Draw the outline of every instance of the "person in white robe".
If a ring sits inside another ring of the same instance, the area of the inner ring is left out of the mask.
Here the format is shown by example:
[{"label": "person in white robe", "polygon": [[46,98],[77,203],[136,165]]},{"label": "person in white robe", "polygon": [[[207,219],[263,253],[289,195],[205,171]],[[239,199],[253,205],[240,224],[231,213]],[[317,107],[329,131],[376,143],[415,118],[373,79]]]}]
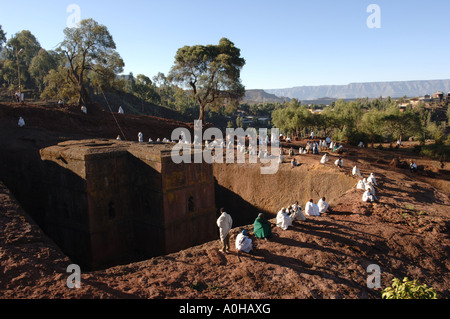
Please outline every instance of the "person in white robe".
[{"label": "person in white robe", "polygon": [[317,205],[319,209],[319,214],[322,214],[327,212],[329,207],[329,205],[326,201],[326,198],[324,197],[320,199]]},{"label": "person in white robe", "polygon": [[291,219],[287,210],[288,209],[282,208],[278,213],[276,218],[277,226],[284,230],[287,230],[288,228],[288,227],[292,226],[292,219]]},{"label": "person in white robe", "polygon": [[138,134],[138,142],[141,143],[143,142],[143,134],[144,133],[140,132]]},{"label": "person in white robe", "polygon": [[84,106],[83,107],[82,105],[81,110],[84,114],[87,114],[87,108]]},{"label": "person in white robe", "polygon": [[231,215],[230,215],[224,211],[224,207],[223,209],[222,207],[220,211],[221,213],[220,217],[217,220],[217,225],[219,228],[220,235],[220,239],[222,244],[222,249],[221,247],[220,251],[225,252],[229,251],[230,246],[229,242],[230,236],[230,229],[231,231],[233,221]]},{"label": "person in white robe", "polygon": [[296,201],[296,203],[291,206],[291,212],[290,217],[293,222],[296,221],[305,221],[306,219],[306,218],[303,213],[302,208],[302,207],[298,205],[298,201]]},{"label": "person in white robe", "polygon": [[372,183],[373,185],[377,186],[376,178],[374,174],[375,173],[370,173],[370,175],[367,180],[368,183]]},{"label": "person in white robe", "polygon": [[322,158],[320,162],[321,164],[325,164],[329,161],[329,157],[327,153],[325,153]]},{"label": "person in white robe", "polygon": [[358,166],[354,166],[352,171],[352,175],[354,176],[358,176],[362,178],[362,176],[360,172],[359,168],[356,167]]},{"label": "person in white robe", "polygon": [[311,200],[307,202],[305,206],[305,214],[308,216],[320,216],[318,204],[317,206],[313,201],[313,199],[309,199]]},{"label": "person in white robe", "polygon": [[365,190],[366,188],[366,178],[363,178],[361,181],[360,179],[357,185],[357,189],[361,190]]},{"label": "person in white robe", "polygon": [[246,253],[248,253],[252,252],[253,248],[252,241],[248,236],[248,234],[246,230],[243,230],[242,232],[237,235],[235,245],[237,252],[242,251]]},{"label": "person in white robe", "polygon": [[124,111],[122,107],[120,105],[118,112],[120,114],[124,114]]},{"label": "person in white robe", "polygon": [[375,195],[370,192],[370,190],[366,190],[363,195],[362,200],[365,202],[375,202],[377,199]]},{"label": "person in white robe", "polygon": [[25,122],[23,118],[24,117],[20,117],[18,121],[18,126],[22,128],[23,127],[25,126]]},{"label": "person in white robe", "polygon": [[368,190],[371,194],[375,195],[376,193],[375,189],[373,185],[374,184],[368,183],[366,183],[365,186],[365,190]]},{"label": "person in white robe", "polygon": [[335,165],[339,167],[340,168],[344,167],[343,166],[343,162],[342,158],[339,158],[339,159],[335,161]]}]

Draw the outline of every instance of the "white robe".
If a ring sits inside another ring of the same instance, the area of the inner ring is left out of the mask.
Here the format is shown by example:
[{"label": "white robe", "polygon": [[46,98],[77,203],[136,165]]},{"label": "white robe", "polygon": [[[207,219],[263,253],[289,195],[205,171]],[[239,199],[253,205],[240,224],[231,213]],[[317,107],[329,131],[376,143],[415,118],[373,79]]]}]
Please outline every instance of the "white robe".
[{"label": "white robe", "polygon": [[21,117],[20,117],[18,122],[18,126],[20,127],[24,127],[25,126],[25,122],[23,118]]},{"label": "white robe", "polygon": [[376,193],[374,186],[370,183],[366,183],[365,186],[365,190],[368,190],[371,194],[375,195]]},{"label": "white robe", "polygon": [[329,158],[327,154],[325,154],[322,158],[320,162],[322,164],[324,164],[328,162],[329,160]]},{"label": "white robe", "polygon": [[141,144],[143,141],[143,134],[140,132],[138,135],[138,140]]},{"label": "white robe", "polygon": [[365,190],[366,188],[366,180],[364,179],[362,180],[360,180],[357,185],[357,189],[361,190]]},{"label": "white robe", "polygon": [[276,222],[277,220],[277,226],[283,229],[283,230],[287,230],[289,226],[292,226],[292,221],[290,217],[287,213],[282,210],[280,210],[277,215]]},{"label": "white robe", "polygon": [[315,204],[311,202],[307,202],[305,206],[305,214],[309,216],[320,216],[319,209],[319,207]]},{"label": "white robe", "polygon": [[293,211],[290,216],[291,220],[293,221],[297,221],[297,220],[301,221],[305,221],[306,219],[307,218],[303,215],[302,208],[302,207],[295,204],[293,204],[292,207],[292,211]]},{"label": "white robe", "polygon": [[225,212],[221,214],[221,215],[217,220],[217,224],[219,228],[220,232],[220,239],[223,241],[227,236],[231,229],[232,225],[232,217],[228,214]]},{"label": "white robe", "polygon": [[373,185],[377,185],[376,179],[374,174],[372,173],[371,173],[367,180],[367,183],[372,183]]},{"label": "white robe", "polygon": [[355,166],[354,166],[352,171],[352,175],[356,175],[362,178],[362,176],[359,169]]},{"label": "white robe", "polygon": [[342,168],[343,164],[343,160],[341,159],[340,161],[339,159],[335,161],[335,165],[337,166],[341,166]]},{"label": "white robe", "polygon": [[122,107],[119,107],[118,113],[120,114],[124,114],[124,111]]},{"label": "white robe", "polygon": [[375,195],[371,194],[369,190],[366,190],[363,195],[362,201],[363,200],[365,202],[374,202],[376,198]]},{"label": "white robe", "polygon": [[236,238],[235,246],[237,251],[242,251],[246,253],[249,253],[252,249],[252,240],[243,234],[241,232]]},{"label": "white robe", "polygon": [[323,214],[324,213],[328,210],[329,204],[322,199],[320,199],[317,205],[319,209],[319,214]]}]

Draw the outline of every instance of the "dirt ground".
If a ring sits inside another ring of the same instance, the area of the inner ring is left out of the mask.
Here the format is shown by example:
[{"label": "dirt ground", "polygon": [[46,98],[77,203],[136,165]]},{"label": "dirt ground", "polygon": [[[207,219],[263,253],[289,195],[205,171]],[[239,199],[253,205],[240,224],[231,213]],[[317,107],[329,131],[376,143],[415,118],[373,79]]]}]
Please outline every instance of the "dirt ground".
[{"label": "dirt ground", "polygon": [[[365,177],[374,171],[378,182],[377,191],[378,203],[362,203],[362,192],[353,187],[331,203],[331,211],[319,217],[308,217],[306,222],[298,222],[285,231],[275,226],[272,219],[274,237],[268,241],[254,238],[252,225],[233,229],[231,239],[232,252],[226,254],[219,252],[220,244],[218,240],[172,254],[135,263],[92,272],[82,272],[80,289],[69,289],[66,284],[70,274],[66,271],[71,262],[22,209],[6,186],[0,183],[0,299],[215,299],[380,299],[382,289],[389,286],[393,278],[409,277],[436,289],[440,298],[446,299],[450,297],[449,225],[450,183],[448,163],[442,168],[439,162],[417,157],[404,149],[385,151],[368,148],[361,149],[345,145],[344,168],[338,169],[331,160],[326,167],[351,175],[352,166],[357,165]],[[54,135],[116,138],[117,126],[111,114],[99,112],[86,116],[74,109],[61,109],[7,105],[0,105],[0,122],[3,134],[17,134],[17,119],[22,114],[30,127],[28,133],[44,130]],[[121,119],[122,128],[127,136],[137,136],[136,122],[142,124],[144,135],[154,138],[167,136],[173,128],[182,124],[150,117],[130,116]],[[253,254],[238,254],[234,248],[235,235],[246,227],[256,247]],[[369,265],[379,265],[381,272],[381,288],[369,289],[367,283]],[[302,155],[297,157],[298,161],[309,168],[319,165],[320,155]],[[413,158],[421,168],[415,175],[399,165]],[[290,162],[281,166],[282,171],[291,171]]]}]

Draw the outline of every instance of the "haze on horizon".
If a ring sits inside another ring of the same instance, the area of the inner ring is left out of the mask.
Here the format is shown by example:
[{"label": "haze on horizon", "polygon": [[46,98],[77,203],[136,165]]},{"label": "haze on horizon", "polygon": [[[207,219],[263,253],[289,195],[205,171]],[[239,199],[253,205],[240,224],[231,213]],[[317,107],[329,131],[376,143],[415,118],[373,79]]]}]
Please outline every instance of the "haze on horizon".
[{"label": "haze on horizon", "polygon": [[[22,1],[20,6],[10,1],[0,0],[0,23],[8,38],[23,30],[29,30],[35,35],[42,47],[48,50],[55,49],[63,39],[63,31],[72,12],[68,11],[69,6],[74,4],[80,8],[81,19],[92,18],[108,28],[125,63],[124,73],[143,74],[152,77],[160,72],[167,74],[173,64],[176,51],[184,45],[205,44],[217,44],[220,38],[227,37],[240,49],[246,63],[242,71],[242,81],[247,89],[278,89],[305,86],[332,85],[344,85],[356,83],[449,79],[450,71],[448,60],[450,47],[446,31],[450,30],[450,2],[445,0],[411,1],[363,0],[359,1],[345,0],[333,1],[329,0],[309,1],[290,0],[270,1],[233,0],[225,2],[198,0],[191,2],[183,0],[155,1],[130,1],[44,0],[39,2],[28,0]],[[368,10],[371,4],[376,4],[380,12]],[[379,23],[374,28],[373,22]]]}]

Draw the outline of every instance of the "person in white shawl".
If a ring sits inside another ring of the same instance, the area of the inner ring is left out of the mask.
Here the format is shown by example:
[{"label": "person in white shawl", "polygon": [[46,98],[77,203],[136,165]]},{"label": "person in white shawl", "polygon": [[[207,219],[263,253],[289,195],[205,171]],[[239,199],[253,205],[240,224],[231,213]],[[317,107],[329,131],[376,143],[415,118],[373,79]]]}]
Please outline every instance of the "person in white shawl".
[{"label": "person in white shawl", "polygon": [[366,178],[363,178],[363,179],[359,181],[357,185],[357,189],[361,190],[365,190],[366,188],[366,182],[367,184]]},{"label": "person in white shawl", "polygon": [[220,234],[220,238],[222,245],[222,249],[221,247],[220,251],[225,252],[229,251],[230,246],[229,244],[229,240],[230,238],[229,233],[232,227],[232,222],[233,224],[232,218],[229,214],[225,212],[223,208],[222,207],[220,211],[221,213],[220,217],[217,220],[217,225],[219,228]]},{"label": "person in white shawl", "polygon": [[375,187],[374,188],[373,184],[369,183],[366,183],[365,186],[365,190],[369,190],[370,193],[374,195],[376,194]]},{"label": "person in white shawl", "polygon": [[375,173],[370,173],[370,175],[367,180],[367,183],[371,183],[376,186],[377,186],[376,178],[374,174]]},{"label": "person in white shawl", "polygon": [[311,200],[307,202],[305,206],[305,214],[309,216],[320,216],[318,204],[317,206],[313,201],[313,199],[309,199]]},{"label": "person in white shawl", "polygon": [[243,230],[242,232],[237,235],[235,245],[237,252],[242,251],[246,253],[251,253],[253,249],[252,242],[252,241],[248,236],[248,234],[246,230]]},{"label": "person in white shawl", "polygon": [[138,134],[138,142],[141,143],[143,142],[143,134],[144,133],[140,132]]},{"label": "person in white shawl", "polygon": [[342,158],[340,158],[335,161],[335,165],[340,168],[344,167],[343,166],[343,162]]},{"label": "person in white shawl", "polygon": [[284,208],[282,208],[278,213],[276,218],[277,226],[284,230],[287,230],[289,226],[292,226],[292,220],[289,215],[287,210]]},{"label": "person in white shawl", "polygon": [[322,164],[326,164],[329,160],[329,158],[328,153],[325,153],[322,158],[320,162]]},{"label": "person in white shawl", "polygon": [[370,192],[371,191],[367,189],[364,193],[362,199],[365,202],[375,202],[377,199],[375,195]]},{"label": "person in white shawl", "polygon": [[352,171],[352,175],[355,176],[355,175],[361,177],[362,179],[362,176],[359,169],[358,170],[357,166],[354,166]]},{"label": "person in white shawl", "polygon": [[25,126],[25,122],[23,118],[21,117],[20,117],[18,122],[18,126],[20,127],[24,127]]},{"label": "person in white shawl", "polygon": [[329,207],[329,205],[326,201],[326,198],[324,197],[320,199],[317,205],[319,209],[319,214],[322,214],[327,212]]},{"label": "person in white shawl", "polygon": [[291,206],[291,213],[290,217],[293,222],[296,221],[305,221],[306,219],[307,218],[303,215],[302,208],[302,207],[298,205],[298,201],[296,201],[296,203]]}]

